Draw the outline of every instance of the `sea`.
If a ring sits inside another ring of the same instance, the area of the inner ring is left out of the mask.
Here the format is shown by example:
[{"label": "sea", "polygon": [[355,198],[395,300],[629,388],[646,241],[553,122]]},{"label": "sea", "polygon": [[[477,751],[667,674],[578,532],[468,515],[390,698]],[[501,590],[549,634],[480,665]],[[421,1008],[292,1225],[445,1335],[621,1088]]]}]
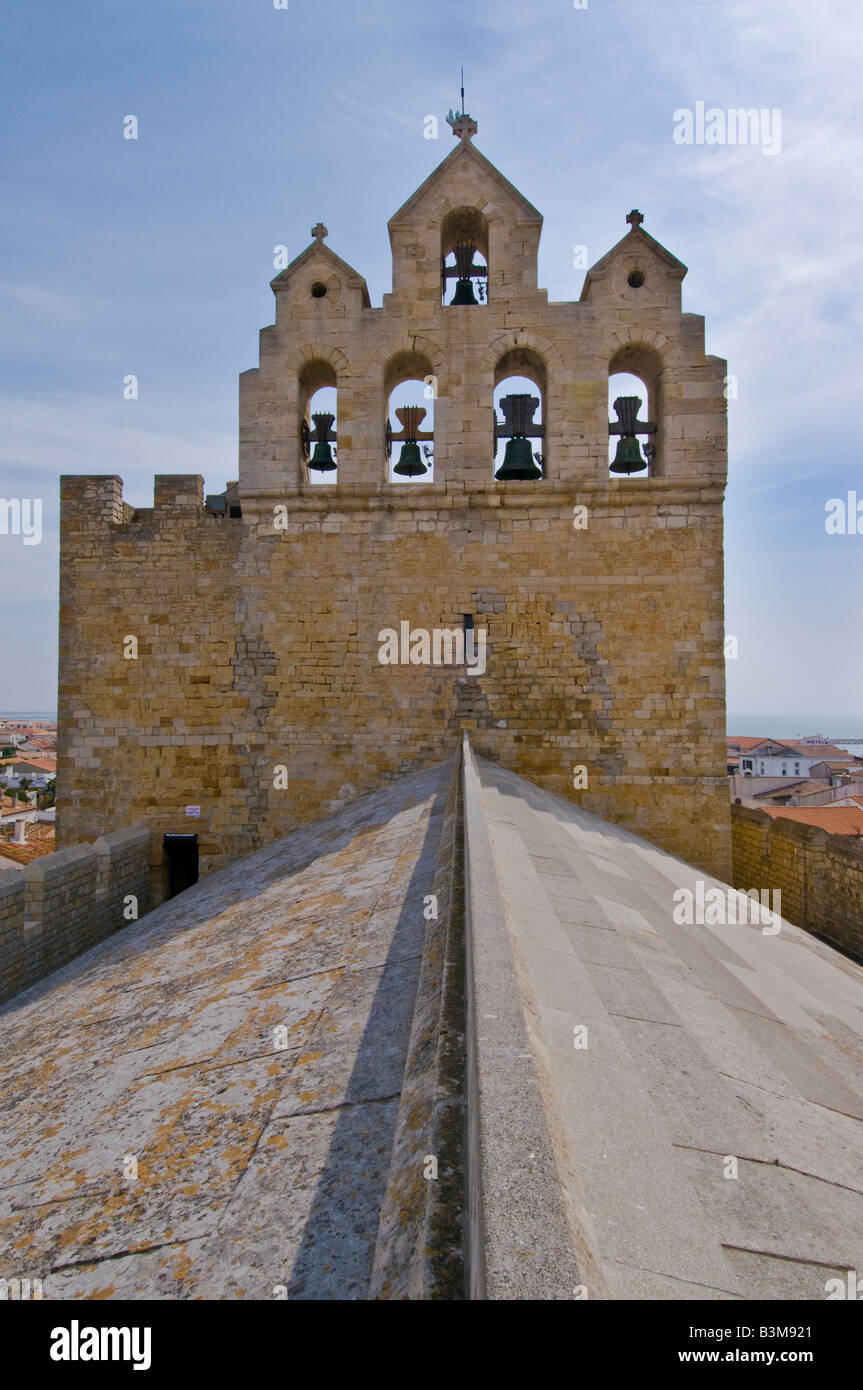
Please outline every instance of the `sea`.
[{"label": "sea", "polygon": [[31,710],[25,711],[1,710],[0,713],[0,718],[9,719],[14,719],[22,721],[35,720],[57,722],[57,711],[35,711]]},{"label": "sea", "polygon": [[727,716],[727,734],[740,737],[770,737],[776,739],[800,739],[818,734],[823,736],[840,747],[846,747],[855,752],[863,752],[863,745],[846,744],[847,739],[863,739],[863,713],[852,714],[760,714],[742,713],[729,710]]}]

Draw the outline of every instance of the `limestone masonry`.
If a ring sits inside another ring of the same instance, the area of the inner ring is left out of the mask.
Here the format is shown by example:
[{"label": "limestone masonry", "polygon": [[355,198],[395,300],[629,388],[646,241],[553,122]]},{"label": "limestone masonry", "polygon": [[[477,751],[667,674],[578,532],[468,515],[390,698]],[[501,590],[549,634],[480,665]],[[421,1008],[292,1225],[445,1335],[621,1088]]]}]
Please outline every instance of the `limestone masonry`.
[{"label": "limestone masonry", "polygon": [[[324,243],[324,230],[273,282],[277,319],[260,336],[260,365],[241,376],[239,479],[207,507],[200,477],[157,476],[152,510],[124,504],[120,477],[62,478],[58,848],[140,821],[152,830],[154,902],[164,897],[163,834],[198,834],[202,874],[224,865],[398,777],[449,757],[464,729],[477,753],[639,834],[725,880],[730,878],[730,815],[725,767],[722,502],[726,475],[725,362],[704,352],[704,319],[681,311],[682,265],[632,218],[629,233],[588,272],[579,302],[551,303],[536,282],[541,215],[471,144],[470,131],[390,221],[394,289],[374,309],[363,278]],[[496,482],[493,463],[494,387],[510,376],[529,377],[541,399],[543,477],[536,481]],[[384,440],[390,393],[406,380],[425,382],[434,398],[434,477],[391,482]],[[626,477],[609,474],[608,381],[615,372],[635,373],[645,383],[642,417],[657,424],[650,473]],[[379,633],[386,628],[460,631],[471,621],[486,634],[485,671],[447,664],[380,664]],[[301,434],[313,394],[324,386],[337,388],[337,481],[312,485]],[[441,258],[470,242],[488,267],[487,303],[441,304]]]},{"label": "limestone masonry", "polygon": [[781,892],[783,913],[791,921],[859,957],[863,957],[863,840],[853,835],[828,834],[819,828],[780,817],[774,821],[762,810],[736,805],[732,806],[733,882],[738,887],[766,884]]}]

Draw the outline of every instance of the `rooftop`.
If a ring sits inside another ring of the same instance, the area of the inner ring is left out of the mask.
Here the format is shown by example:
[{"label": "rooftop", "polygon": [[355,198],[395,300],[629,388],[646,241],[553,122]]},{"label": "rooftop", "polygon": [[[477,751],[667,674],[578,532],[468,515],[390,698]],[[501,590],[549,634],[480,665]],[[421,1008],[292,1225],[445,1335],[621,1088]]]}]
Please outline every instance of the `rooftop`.
[{"label": "rooftop", "polygon": [[0,839],[0,859],[22,865],[32,862],[36,858],[53,853],[56,847],[55,840],[55,828],[53,824],[30,823],[27,828],[27,836],[25,844],[16,844],[10,839]]},{"label": "rooftop", "polygon": [[831,834],[852,835],[863,835],[863,807],[859,811],[853,808],[827,805],[818,807],[763,807],[764,812],[774,818],[792,819],[824,830]]},{"label": "rooftop", "polygon": [[[571,1299],[574,1285],[601,1299],[823,1298],[825,1279],[863,1266],[863,969],[791,924],[768,936],[757,926],[677,926],[674,895],[719,884],[641,839],[464,750],[464,759],[410,776],[214,875],[83,955],[0,1009],[0,1055],[6,1076],[0,1168],[2,1262],[41,1274],[46,1298],[271,1298],[279,1285],[294,1299],[457,1296],[462,1255],[475,1297]],[[446,1002],[461,995],[461,910],[468,936],[470,1124],[465,1128],[459,1046],[465,1027]],[[463,1215],[465,1135],[483,1204]],[[440,1160],[439,1182],[422,1177],[427,1154]],[[739,1181],[726,1180],[727,1155],[737,1155]],[[127,1154],[137,1158],[137,1180],[123,1176]],[[425,914],[434,894],[440,916]]]}]

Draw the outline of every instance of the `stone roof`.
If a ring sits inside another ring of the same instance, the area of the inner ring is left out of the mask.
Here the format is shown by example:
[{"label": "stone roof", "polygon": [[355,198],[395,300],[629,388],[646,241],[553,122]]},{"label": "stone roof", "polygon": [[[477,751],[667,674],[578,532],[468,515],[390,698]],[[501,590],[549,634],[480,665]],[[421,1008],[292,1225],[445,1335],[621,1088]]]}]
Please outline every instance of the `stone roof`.
[{"label": "stone roof", "polygon": [[[279,1285],[298,1297],[364,1298],[376,1276],[376,1244],[386,1198],[415,1006],[428,1001],[420,980],[426,925],[422,897],[431,892],[451,769],[440,764],[213,875],[30,989],[0,1011],[0,1048],[5,1076],[0,1185],[0,1266],[43,1277],[45,1298],[179,1297],[272,1299]],[[123,1177],[126,1154],[138,1160],[137,1181]]]},{"label": "stone roof", "polygon": [[[825,1280],[863,1266],[863,1045],[863,969],[796,927],[676,925],[674,893],[716,883],[643,840],[464,750],[463,772],[456,760],[410,775],[210,877],[90,951],[0,1009],[0,1055],[6,1079],[0,1164],[0,1262],[5,1270],[43,1279],[45,1298],[374,1298],[473,1297],[643,1299],[823,1298]],[[465,1208],[468,1168],[482,1200]],[[469,948],[463,988],[463,920]]]},{"label": "stone roof", "polygon": [[[770,936],[758,926],[677,926],[672,918],[674,891],[720,885],[677,858],[490,763],[477,760],[478,783],[532,1055],[532,1079],[521,1072],[509,1119],[533,1086],[542,1095],[572,1250],[590,1297],[624,1299],[825,1298],[824,1280],[860,1266],[863,1243],[863,969],[788,922]],[[563,1275],[549,1258],[541,1297],[571,1297]],[[587,1047],[574,1048],[575,1028],[587,1029]],[[737,1159],[738,1178],[725,1177],[728,1156]]]}]

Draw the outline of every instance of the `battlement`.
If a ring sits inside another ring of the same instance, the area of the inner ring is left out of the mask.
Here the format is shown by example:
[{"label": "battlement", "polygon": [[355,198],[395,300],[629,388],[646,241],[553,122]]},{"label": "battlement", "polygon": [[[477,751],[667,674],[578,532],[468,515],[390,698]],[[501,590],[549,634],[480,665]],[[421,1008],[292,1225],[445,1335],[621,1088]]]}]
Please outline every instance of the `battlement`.
[{"label": "battlement", "polygon": [[56,970],[89,947],[149,911],[150,835],[148,828],[141,824],[111,832],[91,844],[78,844],[34,860],[22,869],[0,869],[0,1003]]}]

